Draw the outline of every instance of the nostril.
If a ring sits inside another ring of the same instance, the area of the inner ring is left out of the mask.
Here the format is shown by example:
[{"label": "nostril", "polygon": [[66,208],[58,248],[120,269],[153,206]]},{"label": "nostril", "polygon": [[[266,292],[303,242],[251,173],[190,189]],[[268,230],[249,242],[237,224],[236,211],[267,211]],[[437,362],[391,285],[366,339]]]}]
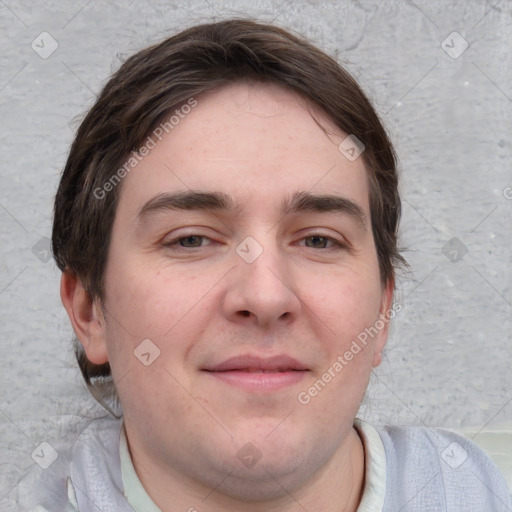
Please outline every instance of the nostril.
[{"label": "nostril", "polygon": [[246,316],[250,316],[250,312],[246,310],[244,310],[240,312],[243,316],[248,317]]}]

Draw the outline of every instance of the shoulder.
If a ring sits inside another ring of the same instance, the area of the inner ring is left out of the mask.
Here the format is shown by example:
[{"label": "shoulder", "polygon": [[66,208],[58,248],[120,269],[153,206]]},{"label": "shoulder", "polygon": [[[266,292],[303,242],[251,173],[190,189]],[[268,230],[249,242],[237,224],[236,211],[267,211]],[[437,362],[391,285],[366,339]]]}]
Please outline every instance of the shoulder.
[{"label": "shoulder", "polygon": [[386,510],[423,511],[437,510],[475,512],[483,510],[491,510],[495,512],[510,511],[512,506],[512,498],[504,477],[489,456],[476,444],[462,435],[447,429],[416,426],[375,426],[385,446],[386,458]]},{"label": "shoulder", "polygon": [[16,504],[21,507],[21,510],[31,512],[78,512],[78,508],[74,491],[70,481],[55,474],[49,477],[38,478],[38,472],[32,470],[26,477],[23,483],[24,489],[20,491],[19,486]]},{"label": "shoulder", "polygon": [[22,511],[37,512],[76,512],[78,508],[74,489],[70,477],[79,472],[79,477],[83,467],[97,467],[105,464],[109,470],[111,464],[110,457],[105,455],[116,449],[118,442],[122,421],[109,416],[97,418],[88,422],[78,435],[74,434],[75,440],[68,439],[50,442],[57,455],[56,459],[49,467],[43,468],[34,463],[22,477],[17,487],[16,502]]}]

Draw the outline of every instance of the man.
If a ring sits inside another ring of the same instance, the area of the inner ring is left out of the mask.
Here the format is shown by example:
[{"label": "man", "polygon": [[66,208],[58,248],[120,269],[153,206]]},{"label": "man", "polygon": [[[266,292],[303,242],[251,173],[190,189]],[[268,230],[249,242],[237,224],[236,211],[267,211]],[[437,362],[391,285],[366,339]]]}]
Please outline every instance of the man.
[{"label": "man", "polygon": [[[373,367],[379,366],[391,319],[399,305],[393,305],[394,269],[402,261],[396,245],[400,207],[394,150],[373,108],[354,80],[334,61],[314,47],[278,28],[241,19],[191,28],[130,58],[109,82],[77,132],[56,197],[53,248],[62,275],[61,296],[79,342],[77,354],[82,373],[95,396],[102,400],[96,384],[111,380],[110,394],[121,401],[123,418],[98,420],[85,429],[70,454],[69,479],[57,482],[43,509],[135,511],[340,511],[509,510],[511,503],[505,482],[490,459],[471,442],[450,432],[417,427],[374,427],[356,418]],[[451,459],[441,455],[448,447]]]}]

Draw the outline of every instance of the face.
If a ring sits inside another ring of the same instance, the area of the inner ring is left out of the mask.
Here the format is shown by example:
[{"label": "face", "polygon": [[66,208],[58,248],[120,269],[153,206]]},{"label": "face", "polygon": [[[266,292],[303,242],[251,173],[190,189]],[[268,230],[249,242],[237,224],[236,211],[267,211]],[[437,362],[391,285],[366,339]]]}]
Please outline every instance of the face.
[{"label": "face", "polygon": [[[268,475],[293,487],[325,464],[346,440],[387,334],[386,327],[346,357],[354,342],[390,307],[391,287],[381,283],[370,218],[367,176],[362,157],[350,162],[337,146],[347,136],[291,92],[275,86],[234,84],[195,99],[197,103],[123,180],[105,273],[105,316],[96,345],[104,346],[123,407],[133,457],[215,487],[230,472],[222,487],[233,495],[248,496],[252,492],[272,493],[277,484]],[[317,121],[331,133],[328,137]]]}]

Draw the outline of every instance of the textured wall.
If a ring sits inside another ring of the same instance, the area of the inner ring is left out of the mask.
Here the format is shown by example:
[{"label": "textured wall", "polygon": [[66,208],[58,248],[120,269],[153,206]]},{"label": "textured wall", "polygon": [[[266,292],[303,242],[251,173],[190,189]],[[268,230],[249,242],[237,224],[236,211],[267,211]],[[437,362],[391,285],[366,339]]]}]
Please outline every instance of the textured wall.
[{"label": "textured wall", "polygon": [[397,147],[402,168],[403,220],[400,241],[412,269],[400,277],[396,298],[404,307],[395,322],[382,365],[375,371],[360,416],[375,422],[486,429],[512,419],[511,277],[512,153],[512,3],[508,1],[347,1],[189,1],[25,1],[0,1],[0,141],[2,149],[0,164],[0,327],[0,510],[10,510],[9,499],[22,471],[34,463],[31,453],[43,440],[55,445],[67,432],[75,432],[102,411],[85,391],[71,352],[71,331],[58,294],[59,274],[48,253],[53,197],[77,122],[110,74],[127,55],[186,26],[233,15],[244,15],[277,23],[304,34],[345,63],[375,103]]}]

